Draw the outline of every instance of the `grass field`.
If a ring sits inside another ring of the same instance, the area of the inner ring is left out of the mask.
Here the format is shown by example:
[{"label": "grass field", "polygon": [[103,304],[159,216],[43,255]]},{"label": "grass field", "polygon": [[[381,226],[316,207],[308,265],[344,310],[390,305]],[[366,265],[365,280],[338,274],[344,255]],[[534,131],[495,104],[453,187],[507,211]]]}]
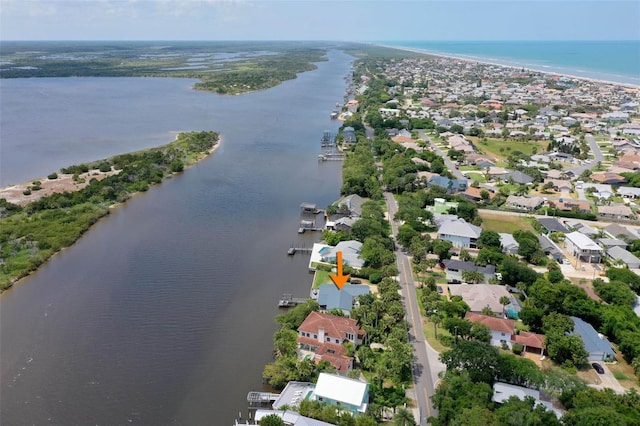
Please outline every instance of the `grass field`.
[{"label": "grass field", "polygon": [[516,214],[512,216],[501,215],[485,210],[479,210],[478,213],[483,220],[482,227],[485,230],[489,230],[501,233],[512,233],[517,230],[526,230],[533,231],[534,229],[530,223],[528,218],[520,216]]},{"label": "grass field", "polygon": [[489,156],[495,156],[496,158],[504,160],[512,153],[518,151],[531,156],[535,147],[537,153],[545,150],[548,144],[546,141],[521,141],[509,139],[488,139],[484,141],[476,137],[468,137],[469,141],[471,139],[478,150]]}]

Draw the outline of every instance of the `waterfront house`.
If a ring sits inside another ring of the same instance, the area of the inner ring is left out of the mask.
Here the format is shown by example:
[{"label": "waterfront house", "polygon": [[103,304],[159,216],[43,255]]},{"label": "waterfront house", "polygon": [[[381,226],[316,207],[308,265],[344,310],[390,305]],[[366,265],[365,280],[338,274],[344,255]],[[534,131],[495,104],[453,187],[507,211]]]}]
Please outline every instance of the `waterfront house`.
[{"label": "waterfront house", "polygon": [[341,198],[335,203],[338,208],[338,214],[350,216],[355,217],[360,217],[362,214],[362,206],[368,199],[362,197],[356,194],[351,194]]},{"label": "waterfront house", "polygon": [[615,352],[612,346],[606,337],[596,331],[592,325],[577,317],[571,316],[571,318],[574,324],[574,330],[571,334],[579,336],[583,341],[585,349],[588,353],[587,361],[611,361],[615,360]]},{"label": "waterfront house", "polygon": [[[255,425],[256,423],[260,424],[260,422],[265,416],[275,415],[281,418],[285,426],[333,426],[333,423],[329,423],[300,415],[298,412],[292,410],[266,409],[257,409],[254,415],[254,421],[249,419],[244,423],[239,423],[243,420],[236,420],[235,425],[233,426],[244,426]],[[292,404],[286,404],[290,406]]]},{"label": "waterfront house", "polygon": [[457,218],[453,220],[444,221],[439,227],[437,234],[439,239],[450,241],[454,247],[467,248],[477,248],[477,240],[482,232],[482,228],[467,222],[461,218]]},{"label": "waterfront house", "polygon": [[337,406],[341,409],[348,411],[356,416],[365,413],[369,402],[369,384],[366,382],[342,376],[322,372],[319,375],[314,392],[311,397],[311,399]]},{"label": "waterfront house", "polygon": [[310,357],[317,363],[323,360],[329,362],[340,373],[347,373],[353,367],[353,358],[347,355],[347,349],[342,343],[349,342],[357,346],[363,342],[365,331],[359,328],[355,319],[316,312],[311,312],[298,328],[297,342],[299,346],[299,357]]},{"label": "waterfront house", "polygon": [[322,262],[335,264],[337,261],[337,252],[341,251],[342,253],[343,264],[360,270],[364,265],[364,260],[359,256],[363,245],[359,241],[353,240],[349,240],[347,241],[342,241],[335,246],[336,247],[327,246],[321,249],[320,254]]},{"label": "waterfront house", "polygon": [[568,252],[573,256],[585,262],[592,263],[599,263],[601,259],[601,254],[603,250],[600,246],[588,237],[580,232],[575,231],[565,235],[565,245]]},{"label": "waterfront house", "polygon": [[346,145],[354,145],[357,143],[357,139],[354,127],[348,126],[344,128],[342,132],[343,140]]},{"label": "waterfront house", "polygon": [[318,303],[321,310],[326,311],[334,309],[340,309],[346,316],[350,316],[350,311],[357,306],[357,296],[369,294],[370,292],[369,286],[365,285],[356,285],[346,284],[340,290],[332,283],[319,285],[318,294]]},{"label": "waterfront house", "polygon": [[351,232],[351,229],[355,223],[360,219],[351,217],[342,217],[335,220],[332,226],[334,231],[342,231],[347,233]]}]

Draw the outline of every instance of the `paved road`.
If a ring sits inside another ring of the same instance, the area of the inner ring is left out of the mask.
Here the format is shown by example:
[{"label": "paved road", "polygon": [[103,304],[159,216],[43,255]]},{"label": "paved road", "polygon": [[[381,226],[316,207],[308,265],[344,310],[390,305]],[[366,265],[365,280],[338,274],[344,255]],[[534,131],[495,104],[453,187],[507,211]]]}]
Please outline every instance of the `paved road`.
[{"label": "paved road", "polygon": [[[442,364],[437,360],[438,354],[432,349],[428,351],[424,335],[415,286],[412,276],[410,258],[401,251],[396,250],[396,259],[403,300],[407,314],[407,318],[411,326],[409,337],[414,349],[414,385],[415,398],[418,405],[420,418],[418,424],[423,426],[428,424],[426,420],[429,416],[437,416],[437,411],[432,407],[431,398],[434,392],[434,383],[437,377],[437,372],[432,370],[432,365],[438,370],[442,370]],[[392,219],[398,209],[397,204],[391,193],[385,191],[384,195],[389,214],[389,220],[394,238],[397,236],[397,223]]]},{"label": "paved road", "polygon": [[603,161],[604,157],[595,139],[592,135],[588,134],[584,136],[586,140],[589,143],[591,152],[594,156],[594,160],[586,164],[573,168],[568,169],[565,171],[571,171],[576,175],[574,176],[579,176],[584,170],[591,169],[597,166],[597,163]]},{"label": "paved road", "polygon": [[444,162],[446,166],[452,173],[458,179],[467,180],[467,177],[463,175],[463,173],[456,169],[455,164],[450,160],[446,154],[442,152],[439,148],[429,137],[423,130],[417,130],[418,134],[419,134],[420,138],[429,143],[434,152],[443,158]]}]

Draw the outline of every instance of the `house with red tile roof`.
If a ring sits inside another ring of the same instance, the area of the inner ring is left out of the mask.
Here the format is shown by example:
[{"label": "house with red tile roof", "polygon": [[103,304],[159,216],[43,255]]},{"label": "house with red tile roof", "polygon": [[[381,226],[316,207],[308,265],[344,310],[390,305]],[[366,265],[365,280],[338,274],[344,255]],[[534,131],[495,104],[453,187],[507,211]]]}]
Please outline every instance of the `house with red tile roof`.
[{"label": "house with red tile roof", "polygon": [[526,352],[542,355],[544,350],[545,335],[524,331],[522,331],[518,334],[514,334],[511,339],[512,343],[517,343],[523,346],[523,351]]},{"label": "house with red tile roof", "polygon": [[365,335],[364,331],[357,326],[357,320],[324,313],[311,312],[298,328],[298,337],[299,353],[301,357],[311,356],[316,363],[327,361],[341,373],[347,373],[353,366],[353,358],[346,355],[348,350],[342,344],[349,341],[356,346],[362,343]]},{"label": "house with red tile roof", "polygon": [[470,312],[466,312],[465,319],[471,322],[485,325],[491,330],[491,337],[490,344],[494,346],[500,347],[505,343],[510,349],[512,344],[511,339],[515,332],[515,320],[511,319],[507,319]]}]

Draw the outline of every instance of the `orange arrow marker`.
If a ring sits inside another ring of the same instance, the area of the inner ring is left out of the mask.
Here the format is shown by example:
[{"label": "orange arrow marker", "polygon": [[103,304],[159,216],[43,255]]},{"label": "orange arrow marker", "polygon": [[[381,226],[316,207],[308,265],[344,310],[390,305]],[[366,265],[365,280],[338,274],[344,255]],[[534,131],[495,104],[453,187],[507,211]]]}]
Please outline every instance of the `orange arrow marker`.
[{"label": "orange arrow marker", "polygon": [[339,290],[345,285],[350,276],[349,274],[343,275],[342,255],[342,251],[337,251],[336,256],[337,254],[337,275],[333,274],[329,275],[332,280]]}]

